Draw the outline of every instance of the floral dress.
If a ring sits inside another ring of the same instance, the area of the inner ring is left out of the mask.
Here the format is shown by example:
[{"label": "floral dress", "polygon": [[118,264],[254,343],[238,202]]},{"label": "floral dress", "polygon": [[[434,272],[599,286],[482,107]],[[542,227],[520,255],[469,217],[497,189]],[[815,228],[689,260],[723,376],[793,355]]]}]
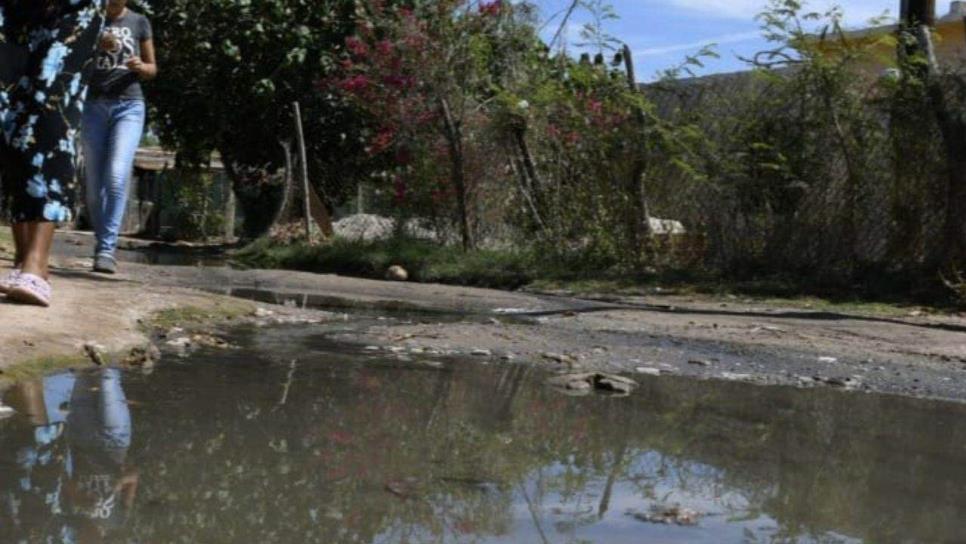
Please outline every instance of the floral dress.
[{"label": "floral dress", "polygon": [[75,181],[76,148],[75,143],[87,90],[87,79],[92,69],[96,44],[104,19],[104,0],[0,0],[0,173],[3,201],[13,222],[70,222]]}]

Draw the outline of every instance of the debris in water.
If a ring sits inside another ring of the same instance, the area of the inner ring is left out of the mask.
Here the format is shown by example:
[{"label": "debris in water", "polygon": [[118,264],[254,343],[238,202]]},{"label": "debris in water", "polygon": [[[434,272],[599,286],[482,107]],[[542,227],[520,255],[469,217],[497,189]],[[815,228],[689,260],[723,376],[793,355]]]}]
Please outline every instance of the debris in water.
[{"label": "debris in water", "polygon": [[257,307],[254,312],[254,317],[259,318],[266,318],[274,316],[276,312],[261,307]]},{"label": "debris in water", "polygon": [[152,368],[156,362],[160,360],[161,356],[160,350],[153,344],[149,344],[145,346],[133,348],[122,363],[127,366],[138,367],[146,369]]},{"label": "debris in water", "polygon": [[234,349],[237,348],[227,341],[221,338],[208,334],[203,334],[194,334],[191,339],[192,343],[199,346],[216,348],[221,349]]},{"label": "debris in water", "polygon": [[659,524],[685,526],[697,526],[702,515],[697,511],[685,508],[676,505],[672,507],[652,507],[651,511],[646,513],[638,512],[628,512],[629,515],[640,521]]},{"label": "debris in water", "polygon": [[107,363],[104,354],[105,348],[102,346],[93,342],[84,343],[83,349],[88,358],[96,365],[103,366]]},{"label": "debris in water", "polygon": [[569,355],[565,354],[560,354],[547,352],[542,354],[542,357],[547,360],[556,362],[561,364],[572,365],[577,362],[575,358]]},{"label": "debris in water", "polygon": [[625,395],[630,393],[638,386],[637,382],[631,379],[616,375],[600,373],[579,373],[560,375],[550,378],[547,383],[552,386],[570,391],[581,392],[588,392],[593,389]]},{"label": "debris in water", "polygon": [[385,488],[388,492],[402,499],[407,499],[414,498],[419,492],[419,483],[417,479],[411,477],[400,480],[394,480],[386,483]]},{"label": "debris in water", "polygon": [[191,339],[187,337],[177,337],[179,338],[174,338],[166,342],[167,345],[178,349],[183,351],[184,350],[191,345]]},{"label": "debris in water", "polygon": [[492,355],[492,351],[488,349],[474,349],[471,353],[473,356],[488,357]]}]

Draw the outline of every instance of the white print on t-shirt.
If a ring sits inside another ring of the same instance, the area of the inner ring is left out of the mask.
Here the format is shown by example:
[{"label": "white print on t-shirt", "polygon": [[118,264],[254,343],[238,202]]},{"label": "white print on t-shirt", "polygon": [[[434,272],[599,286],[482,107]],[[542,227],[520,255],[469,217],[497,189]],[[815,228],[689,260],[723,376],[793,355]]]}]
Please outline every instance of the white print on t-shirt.
[{"label": "white print on t-shirt", "polygon": [[131,28],[125,27],[106,27],[105,32],[111,33],[116,39],[114,47],[110,50],[102,51],[97,60],[97,70],[127,70],[126,63],[129,60],[135,55],[136,45]]}]

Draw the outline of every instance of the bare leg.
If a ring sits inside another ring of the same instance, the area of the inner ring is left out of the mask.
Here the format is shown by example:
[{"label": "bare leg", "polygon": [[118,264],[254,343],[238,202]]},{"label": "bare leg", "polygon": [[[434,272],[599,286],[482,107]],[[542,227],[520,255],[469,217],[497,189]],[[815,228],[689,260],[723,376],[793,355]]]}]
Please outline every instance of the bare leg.
[{"label": "bare leg", "polygon": [[48,417],[44,400],[44,388],[42,380],[32,380],[27,382],[23,382],[14,387],[4,395],[4,402],[21,414],[25,415],[32,426],[44,426],[49,424]]},{"label": "bare leg", "polygon": [[24,260],[27,244],[27,225],[23,223],[16,223],[11,226],[14,239],[15,247],[15,258],[14,262],[15,268],[20,268]]},{"label": "bare leg", "polygon": [[56,224],[47,222],[24,223],[26,234],[26,243],[23,250],[22,273],[31,274],[47,279],[49,277],[48,262]]}]

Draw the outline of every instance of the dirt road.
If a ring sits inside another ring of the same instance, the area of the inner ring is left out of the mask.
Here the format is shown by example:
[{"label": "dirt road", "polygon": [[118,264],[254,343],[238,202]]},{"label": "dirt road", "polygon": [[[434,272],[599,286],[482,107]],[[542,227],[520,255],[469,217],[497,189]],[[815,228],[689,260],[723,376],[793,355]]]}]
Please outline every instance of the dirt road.
[{"label": "dirt road", "polygon": [[558,296],[506,292],[448,286],[392,283],[286,271],[236,270],[225,267],[162,266],[124,263],[120,277],[106,278],[85,272],[86,262],[73,254],[58,258],[56,306],[48,310],[23,308],[0,304],[0,365],[40,357],[75,353],[84,342],[95,341],[111,349],[123,349],[145,339],[138,321],[162,309],[190,306],[210,309],[213,314],[236,309],[240,299],[256,300],[281,312],[286,307],[350,310],[354,314],[380,315],[382,320],[365,320],[336,334],[338,339],[402,355],[408,352],[470,357],[483,361],[509,360],[540,365],[554,370],[597,369],[652,375],[679,375],[802,387],[829,387],[966,401],[966,318],[960,316],[905,315],[901,316],[848,315],[774,306],[756,302],[676,297],[612,298],[605,302]]}]

